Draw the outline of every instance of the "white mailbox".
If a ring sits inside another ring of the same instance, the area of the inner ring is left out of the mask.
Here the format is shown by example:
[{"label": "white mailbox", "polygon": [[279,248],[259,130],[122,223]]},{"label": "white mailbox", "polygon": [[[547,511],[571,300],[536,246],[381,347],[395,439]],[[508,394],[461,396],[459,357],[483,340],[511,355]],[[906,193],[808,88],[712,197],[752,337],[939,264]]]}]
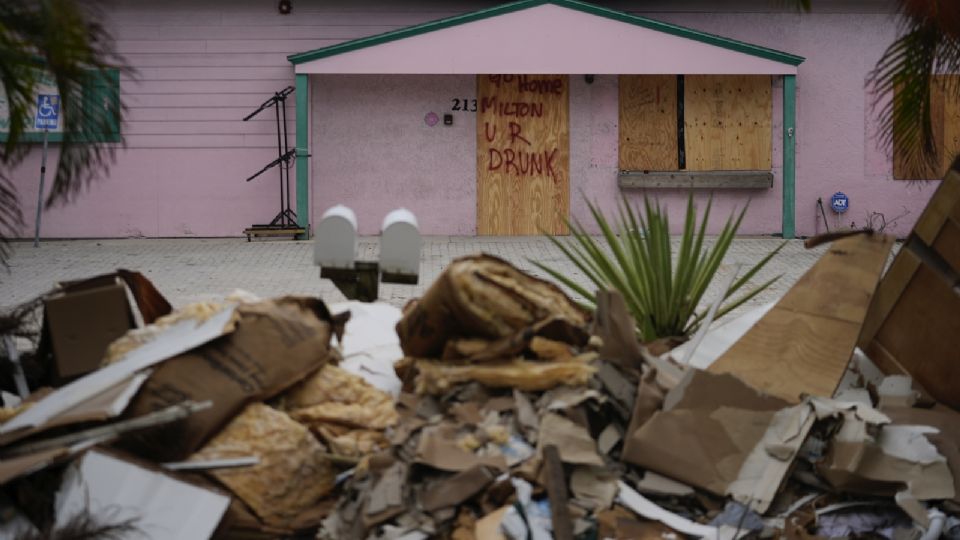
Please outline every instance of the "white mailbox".
[{"label": "white mailbox", "polygon": [[385,217],[382,227],[379,266],[384,275],[384,281],[388,281],[386,277],[404,276],[414,282],[419,273],[420,258],[422,242],[415,215],[404,207],[392,211]]},{"label": "white mailbox", "polygon": [[323,267],[347,269],[353,269],[357,251],[357,220],[354,212],[349,208],[343,205],[337,205],[325,211],[315,229],[314,256],[314,263]]}]

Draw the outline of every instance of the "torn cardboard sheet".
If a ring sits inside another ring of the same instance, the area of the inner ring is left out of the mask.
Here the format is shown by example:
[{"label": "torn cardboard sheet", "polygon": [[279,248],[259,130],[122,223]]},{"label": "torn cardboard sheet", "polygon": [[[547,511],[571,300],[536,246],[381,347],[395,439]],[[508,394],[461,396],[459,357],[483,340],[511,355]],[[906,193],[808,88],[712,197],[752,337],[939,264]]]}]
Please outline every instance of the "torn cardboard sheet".
[{"label": "torn cardboard sheet", "polygon": [[44,425],[65,412],[130,378],[137,372],[233,331],[235,306],[229,306],[200,323],[194,320],[184,320],[169,327],[151,341],[125,355],[121,360],[87,375],[53,392],[8,422],[0,426],[0,442],[8,442],[18,437],[17,432]]},{"label": "torn cardboard sheet", "polygon": [[444,508],[456,506],[468,500],[485,489],[492,483],[496,476],[495,471],[488,467],[478,465],[438,481],[428,487],[424,492],[421,499],[422,506],[428,513]]},{"label": "torn cardboard sheet", "polygon": [[766,511],[815,420],[812,408],[805,404],[789,407],[780,399],[760,393],[729,374],[718,375],[693,369],[665,396],[663,410],[657,412],[627,439],[622,456],[623,460],[721,496],[729,494],[760,512]]},{"label": "torn cardboard sheet", "polygon": [[226,486],[249,506],[265,524],[280,527],[299,528],[313,523],[297,523],[324,497],[334,488],[335,471],[325,456],[325,450],[307,429],[282,412],[259,403],[250,405],[198,452],[191,456],[190,461],[203,461],[252,456],[258,456],[259,462],[255,465],[243,468],[214,470],[209,473]]},{"label": "torn cardboard sheet", "polygon": [[927,433],[926,437],[935,445],[940,454],[946,458],[954,481],[954,501],[960,504],[960,413],[946,407],[939,405],[930,409],[894,407],[884,409],[883,413],[889,417],[894,425],[922,425],[934,427],[940,431],[936,433]]},{"label": "torn cardboard sheet", "polygon": [[619,292],[610,290],[599,290],[596,296],[596,313],[592,333],[600,337],[603,342],[600,352],[602,358],[614,360],[623,367],[627,368],[640,369],[643,364],[643,355],[636,336],[636,328],[634,320],[627,308],[624,298]]},{"label": "torn cardboard sheet", "polygon": [[564,463],[575,464],[603,466],[604,462],[597,452],[596,443],[587,430],[564,417],[554,413],[547,413],[541,418],[538,446],[539,451],[549,445],[554,445],[559,449],[560,458]]},{"label": "torn cardboard sheet", "polygon": [[56,527],[61,528],[78,515],[109,516],[110,521],[119,522],[132,519],[136,528],[150,538],[208,538],[213,534],[229,504],[229,497],[187,483],[97,450],[91,450],[66,471],[55,505]]},{"label": "torn cardboard sheet", "polygon": [[917,500],[951,499],[955,497],[954,480],[946,460],[927,439],[927,435],[934,435],[939,431],[931,426],[890,425],[888,420],[883,423],[876,421],[884,416],[877,413],[866,420],[860,415],[866,407],[855,409],[841,409],[834,413],[842,416],[842,424],[831,441],[827,457],[817,466],[821,476],[839,490],[870,495],[893,496],[904,488]]},{"label": "torn cardboard sheet", "polygon": [[440,394],[461,383],[475,381],[489,387],[506,388],[514,388],[526,391],[543,391],[563,384],[584,386],[597,369],[588,363],[577,359],[564,362],[547,362],[527,361],[519,358],[506,363],[475,365],[449,365],[441,362],[428,360],[417,360],[416,365],[418,372],[416,380],[416,393],[427,394]]},{"label": "torn cardboard sheet", "polygon": [[501,471],[507,468],[506,459],[502,456],[480,456],[466,450],[457,443],[457,427],[450,424],[440,424],[442,425],[426,427],[422,430],[416,453],[416,462],[441,470],[452,472],[458,472],[482,465]]},{"label": "torn cardboard sheet", "polygon": [[451,262],[416,304],[411,307],[396,327],[404,352],[409,356],[424,358],[439,358],[449,337],[484,337],[492,339],[504,337],[551,316],[562,317],[577,326],[584,326],[589,320],[589,314],[575,303],[556,285],[524,273],[504,260],[487,255],[475,255],[457,259]]},{"label": "torn cardboard sheet", "polygon": [[289,298],[243,304],[237,308],[236,330],[227,337],[174,357],[159,365],[128,408],[127,416],[137,416],[185,399],[213,400],[213,407],[184,421],[140,434],[125,441],[135,453],[162,461],[175,461],[184,459],[201,446],[249,403],[270,399],[301,380],[326,363],[330,354],[331,323],[325,305],[316,298]]},{"label": "torn cardboard sheet", "polygon": [[800,402],[801,395],[832,396],[847,367],[880,275],[884,268],[893,240],[890,236],[862,234],[837,240],[812,268],[790,289],[782,299],[729,349],[708,368],[710,372],[735,374],[750,385],[792,403]]},{"label": "torn cardboard sheet", "polygon": [[576,466],[570,478],[570,489],[573,497],[590,505],[594,511],[609,509],[615,500],[618,490],[618,475],[604,467]]}]

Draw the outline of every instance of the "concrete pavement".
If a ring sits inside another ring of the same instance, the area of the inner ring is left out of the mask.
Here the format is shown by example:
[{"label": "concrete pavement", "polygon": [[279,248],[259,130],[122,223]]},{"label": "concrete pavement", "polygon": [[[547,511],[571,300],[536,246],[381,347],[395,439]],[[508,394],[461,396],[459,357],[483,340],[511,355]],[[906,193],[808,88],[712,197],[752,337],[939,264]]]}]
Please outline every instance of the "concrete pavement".
[{"label": "concrete pavement", "polygon": [[[330,281],[319,279],[319,270],[312,262],[313,242],[281,240],[247,242],[241,238],[212,239],[131,239],[43,241],[38,249],[26,241],[13,243],[8,271],[0,270],[0,307],[10,307],[48,290],[57,281],[86,277],[123,268],[143,272],[176,307],[200,300],[221,298],[235,289],[243,289],[264,297],[292,294],[317,295],[330,303],[344,300]],[[421,256],[421,277],[419,285],[381,285],[381,299],[398,306],[421,294],[453,258],[482,251],[501,257],[534,274],[543,275],[528,261],[536,260],[558,268],[583,284],[586,280],[545,237],[426,237]],[[827,247],[805,250],[801,240],[793,240],[751,281],[758,284],[778,274],[784,275],[779,281],[740,310],[777,299],[813,264]],[[744,270],[780,244],[779,238],[745,238],[735,240],[720,269],[719,277],[726,275],[736,263],[745,263]],[[374,260],[378,252],[378,238],[360,239],[360,258]],[[715,298],[717,279],[704,300]]]}]

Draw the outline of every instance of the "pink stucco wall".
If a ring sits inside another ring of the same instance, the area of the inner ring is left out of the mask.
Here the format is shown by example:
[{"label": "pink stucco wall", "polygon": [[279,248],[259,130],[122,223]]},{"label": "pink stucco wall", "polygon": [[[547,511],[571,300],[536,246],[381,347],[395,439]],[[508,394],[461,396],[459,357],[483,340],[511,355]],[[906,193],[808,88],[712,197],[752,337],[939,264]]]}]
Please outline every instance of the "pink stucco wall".
[{"label": "pink stucco wall", "polygon": [[[312,77],[313,140],[311,166],[314,222],[327,207],[341,202],[351,206],[357,214],[361,235],[378,233],[383,217],[391,210],[403,206],[414,212],[424,234],[472,235],[476,230],[476,114],[452,111],[452,99],[474,98],[476,93],[476,76],[416,76],[334,75]],[[425,116],[432,111],[441,120],[431,128],[425,121]],[[453,114],[453,125],[445,126],[442,120],[444,114]]]},{"label": "pink stucco wall", "polygon": [[[293,83],[293,69],[285,55],[484,7],[493,2],[447,2],[424,0],[402,4],[377,0],[321,2],[297,1],[295,17],[278,16],[274,3],[251,0],[195,2],[187,0],[115,0],[107,9],[120,51],[139,72],[137,80],[124,77],[121,87],[129,111],[123,131],[128,142],[108,176],[97,180],[71,204],[45,213],[43,232],[47,237],[233,236],[249,225],[270,219],[277,209],[274,173],[248,184],[242,180],[272,158],[272,124],[267,120],[245,123],[239,120],[274,90]],[[719,3],[688,1],[642,3],[657,12],[640,14],[805,56],[798,72],[797,233],[806,236],[822,229],[814,210],[817,199],[842,190],[851,197],[851,208],[841,223],[863,225],[870,211],[892,216],[910,213],[887,230],[905,235],[931,194],[935,184],[892,181],[890,159],[877,149],[871,136],[875,126],[863,85],[870,68],[895,35],[896,25],[881,1],[836,2],[811,14],[782,13],[760,1],[722,3],[727,13],[708,13]],[[311,217],[314,222],[325,208],[340,201],[357,208],[363,233],[374,232],[388,209],[406,205],[418,214],[424,231],[433,234],[472,234],[475,230],[475,117],[449,110],[453,98],[476,97],[472,75],[395,77],[330,75],[312,77]],[[599,74],[591,86],[578,76],[570,76],[571,209],[573,217],[587,218],[579,190],[611,209],[620,193],[616,187],[617,77]],[[750,192],[751,207],[741,231],[766,235],[780,231],[780,128],[781,89],[777,80],[774,90],[773,162],[775,188]],[[25,216],[24,236],[32,235],[40,152],[36,152],[11,175],[19,191]],[[746,201],[744,192],[717,192],[715,202],[718,218]],[[455,114],[454,127],[426,127],[422,118],[429,111]],[[652,192],[681,213],[686,194],[659,189]],[[617,9],[633,9],[641,3],[624,1],[610,4]]]}]

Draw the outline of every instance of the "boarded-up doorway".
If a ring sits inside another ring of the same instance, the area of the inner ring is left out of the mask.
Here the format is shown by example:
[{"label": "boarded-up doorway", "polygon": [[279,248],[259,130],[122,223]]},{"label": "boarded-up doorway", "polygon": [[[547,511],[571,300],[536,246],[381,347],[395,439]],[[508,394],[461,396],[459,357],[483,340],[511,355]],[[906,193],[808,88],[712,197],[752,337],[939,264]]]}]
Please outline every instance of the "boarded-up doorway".
[{"label": "boarded-up doorway", "polygon": [[566,75],[478,75],[477,162],[477,230],[479,235],[506,235],[567,234],[566,220],[569,212],[569,147],[568,80]]}]

